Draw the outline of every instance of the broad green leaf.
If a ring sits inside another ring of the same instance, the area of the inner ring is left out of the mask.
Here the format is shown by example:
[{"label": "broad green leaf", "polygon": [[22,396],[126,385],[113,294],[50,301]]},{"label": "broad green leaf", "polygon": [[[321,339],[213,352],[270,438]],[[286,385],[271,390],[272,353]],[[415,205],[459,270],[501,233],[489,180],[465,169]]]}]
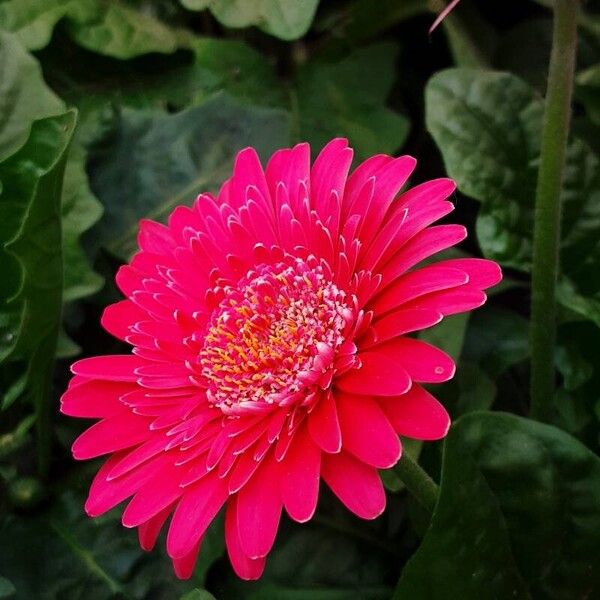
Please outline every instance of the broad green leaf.
[{"label": "broad green leaf", "polygon": [[[0,79],[0,87],[5,89],[4,96],[0,90],[0,105],[5,98],[5,103],[0,109],[5,111],[6,118],[0,125],[0,161],[3,156],[2,151],[16,151],[27,138],[34,120],[65,111],[65,104],[46,87],[37,62],[22,47],[14,35],[0,31],[0,72],[4,63],[8,77]],[[79,245],[79,237],[99,218],[100,206],[89,190],[84,169],[84,149],[76,142],[66,165],[61,206],[62,220],[62,242],[65,266],[64,272],[64,301],[70,301],[94,293],[101,285],[103,280],[90,269],[88,261]],[[0,240],[8,241],[18,230],[21,225],[19,211],[12,210],[13,202],[2,206],[3,217],[0,221]],[[0,298],[8,299],[10,295],[16,293],[20,275],[15,261],[8,260],[0,268],[0,272],[3,276],[4,288]],[[0,318],[0,329],[14,341],[16,323],[21,317],[12,305],[3,309]],[[14,398],[16,391],[22,388],[20,384],[4,391],[7,398]],[[72,343],[59,346],[63,355],[76,350]],[[3,339],[0,335],[0,357],[5,356]],[[12,313],[10,326],[6,321],[8,312]],[[62,335],[60,339],[67,342],[66,335]]]},{"label": "broad green leaf", "polygon": [[404,568],[395,598],[484,600],[488,598],[540,598],[557,599],[595,597],[600,593],[600,556],[597,551],[600,541],[600,459],[571,436],[553,427],[505,413],[473,413],[462,418],[454,424],[445,442],[440,494],[430,527],[418,551]]},{"label": "broad green leaf", "polygon": [[147,53],[173,53],[187,37],[185,34],[173,30],[145,11],[137,10],[121,0],[113,0],[106,2],[99,0],[84,0],[90,4],[89,10],[84,14],[79,13],[67,22],[69,33],[77,43],[89,50],[120,59],[128,59]]},{"label": "broad green leaf", "polygon": [[23,392],[38,411],[48,401],[48,397],[62,309],[63,283],[63,267],[61,233],[61,193],[67,150],[75,128],[76,112],[70,111],[62,115],[34,121],[28,141],[20,150],[0,164],[0,206],[5,222],[13,225],[0,232],[0,279],[6,283],[2,289],[2,312],[11,316],[5,324],[5,336],[11,340],[8,347],[3,349],[0,359],[19,360],[23,362],[26,375]]},{"label": "broad green leaf", "polygon": [[44,83],[38,62],[25,51],[16,36],[0,29],[0,116],[0,161],[11,155],[21,147],[27,139],[31,125],[34,119],[55,115],[64,112],[64,104]]},{"label": "broad green leaf", "polygon": [[297,39],[306,33],[313,19],[319,0],[181,0],[182,5],[191,10],[202,10],[208,8],[219,21],[227,27],[238,28],[257,26],[267,33],[285,40]]},{"label": "broad green leaf", "polygon": [[0,21],[4,29],[14,32],[28,49],[37,50],[43,48],[49,43],[54,28],[58,22],[64,19],[69,32],[75,41],[89,50],[121,59],[127,59],[147,53],[172,53],[187,39],[187,35],[169,28],[146,11],[138,10],[123,0],[112,0],[108,3],[104,0],[0,0]]},{"label": "broad green leaf", "polygon": [[395,78],[395,62],[397,54],[397,45],[386,43],[359,49],[337,63],[317,59],[308,63],[299,69],[291,103],[292,126],[295,137],[310,141],[318,150],[332,138],[338,136],[348,137],[356,152],[357,158],[362,159],[377,153],[394,153],[405,141],[409,127],[407,119],[385,106]]},{"label": "broad green leaf", "polygon": [[[461,191],[482,203],[476,226],[479,242],[485,255],[507,266],[526,271],[530,269],[535,190],[539,160],[543,102],[525,82],[508,73],[475,71],[466,69],[450,69],[437,74],[429,81],[426,91],[426,124],[442,153],[449,175],[456,180]],[[600,300],[600,247],[597,234],[600,223],[600,161],[585,143],[575,139],[568,147],[563,191],[562,258],[563,273],[574,286],[574,292],[596,303]],[[589,318],[598,320],[593,310],[575,299],[565,300],[568,305],[575,304]]]},{"label": "broad green leaf", "polygon": [[15,33],[26,48],[30,50],[38,50],[46,46],[50,41],[55,25],[62,19],[72,13],[79,11],[84,14],[93,10],[94,4],[86,0],[0,0],[0,21],[3,29]]},{"label": "broad green leaf", "polygon": [[218,94],[199,106],[192,107],[172,115],[159,110],[141,110],[125,109],[117,116],[112,130],[90,150],[90,178],[92,189],[103,202],[106,211],[101,223],[100,234],[107,247],[120,258],[127,259],[135,249],[138,223],[141,218],[164,220],[176,205],[190,204],[201,191],[214,191],[229,177],[235,154],[248,145],[254,146],[264,160],[276,149],[288,144],[289,135],[287,114],[279,110],[243,106],[226,94]]}]

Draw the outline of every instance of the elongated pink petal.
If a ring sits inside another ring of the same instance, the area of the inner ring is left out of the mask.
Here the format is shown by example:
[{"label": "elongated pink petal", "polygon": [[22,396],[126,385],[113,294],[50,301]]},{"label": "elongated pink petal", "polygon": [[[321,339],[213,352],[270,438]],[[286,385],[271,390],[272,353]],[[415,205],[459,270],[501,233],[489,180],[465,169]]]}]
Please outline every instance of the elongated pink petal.
[{"label": "elongated pink petal", "polygon": [[95,424],[84,432],[76,439],[71,448],[74,457],[78,460],[84,460],[131,447],[147,440],[150,434],[150,421],[146,418],[126,412],[121,415],[109,417]]},{"label": "elongated pink petal", "polygon": [[267,458],[249,481],[237,494],[237,515],[238,533],[242,550],[249,558],[254,559],[266,556],[271,549],[274,542],[282,510],[282,501],[279,482],[280,478],[280,465],[275,460]]},{"label": "elongated pink petal", "polygon": [[148,361],[133,355],[108,355],[82,359],[74,363],[71,367],[72,372],[77,375],[111,381],[126,381],[135,382],[138,378],[135,372],[137,368],[148,364]]},{"label": "elongated pink petal", "polygon": [[234,495],[228,503],[225,518],[225,537],[228,554],[233,568],[237,575],[244,580],[254,580],[259,579],[264,570],[267,558],[263,557],[252,559],[244,552],[241,545],[238,530],[237,499]]},{"label": "elongated pink petal", "polygon": [[363,352],[359,355],[362,364],[360,368],[352,369],[335,381],[340,390],[353,394],[383,396],[395,396],[405,393],[411,387],[411,378],[398,359],[390,356],[384,351],[378,350]]},{"label": "elongated pink petal", "polygon": [[425,329],[438,323],[442,320],[443,316],[440,312],[429,309],[402,309],[390,313],[373,323],[369,332],[369,336],[365,340],[361,340],[360,345],[361,349],[365,348],[369,348],[375,345],[405,334]]},{"label": "elongated pink petal", "polygon": [[335,453],[340,451],[342,442],[337,412],[334,400],[331,394],[325,394],[320,400],[316,407],[310,414],[308,420],[308,426],[311,437],[322,450],[329,453]]},{"label": "elongated pink petal", "polygon": [[302,427],[296,434],[282,464],[281,489],[282,499],[286,509],[291,518],[299,522],[305,522],[311,519],[316,509],[319,489],[321,456],[321,451],[311,438],[306,427]]},{"label": "elongated pink petal", "polygon": [[101,320],[101,323],[105,330],[124,342],[132,332],[132,328],[138,321],[147,320],[148,316],[146,312],[141,309],[129,300],[124,300],[108,306],[104,310]]},{"label": "elongated pink petal", "polygon": [[435,347],[420,340],[406,337],[401,337],[377,346],[371,351],[380,357],[385,356],[390,360],[397,362],[407,371],[413,381],[428,383],[441,383],[452,378],[455,371],[454,361],[447,354]]},{"label": "elongated pink petal", "polygon": [[498,284],[502,278],[502,273],[499,265],[491,260],[475,258],[465,258],[461,259],[451,259],[440,262],[438,265],[458,269],[467,273],[469,285],[483,290]]},{"label": "elongated pink petal", "polygon": [[347,453],[343,452],[335,455],[323,454],[321,474],[326,483],[347,508],[359,517],[366,519],[373,519],[379,516],[385,508],[386,500],[383,485],[376,469],[367,465]]},{"label": "elongated pink petal", "polygon": [[201,545],[202,540],[200,540],[190,552],[184,556],[179,558],[173,558],[173,564],[175,573],[178,578],[184,580],[190,579],[193,573]]},{"label": "elongated pink petal", "polygon": [[381,469],[390,468],[399,460],[401,453],[401,446],[398,436],[384,413],[374,399],[364,396],[355,396],[345,393],[338,393],[336,395],[344,448],[356,457],[367,464]]},{"label": "elongated pink petal", "polygon": [[142,549],[148,552],[152,550],[155,545],[161,530],[168,517],[171,513],[172,507],[169,506],[138,527],[138,536],[140,545]]},{"label": "elongated pink petal", "polygon": [[456,314],[472,310],[481,306],[485,303],[487,297],[485,293],[479,289],[468,284],[462,286],[425,295],[415,299],[405,304],[404,307],[414,309],[434,310],[439,312],[445,316]]},{"label": "elongated pink petal", "polygon": [[427,440],[436,440],[445,437],[450,426],[450,418],[445,408],[432,395],[416,383],[410,391],[401,396],[393,398],[379,398],[378,402],[386,414],[395,431],[400,435],[416,439]]},{"label": "elongated pink petal", "polygon": [[400,277],[378,294],[368,303],[367,307],[376,313],[381,315],[404,304],[427,294],[442,290],[454,288],[467,283],[469,279],[467,273],[458,269],[435,264],[408,273]]},{"label": "elongated pink petal", "polygon": [[135,388],[130,384],[119,382],[114,382],[91,380],[86,380],[79,385],[69,388],[61,398],[61,412],[70,416],[86,418],[98,418],[109,417],[121,413],[125,407],[120,398]]},{"label": "elongated pink petal", "polygon": [[167,538],[167,551],[170,557],[175,559],[182,558],[191,553],[199,542],[204,533],[227,499],[228,495],[226,483],[213,472],[189,488],[178,503],[173,515],[169,528]]},{"label": "elongated pink petal", "polygon": [[161,471],[138,490],[129,503],[122,516],[122,522],[125,527],[137,527],[163,511],[174,503],[184,493],[179,484],[180,476],[178,467],[171,467]]}]

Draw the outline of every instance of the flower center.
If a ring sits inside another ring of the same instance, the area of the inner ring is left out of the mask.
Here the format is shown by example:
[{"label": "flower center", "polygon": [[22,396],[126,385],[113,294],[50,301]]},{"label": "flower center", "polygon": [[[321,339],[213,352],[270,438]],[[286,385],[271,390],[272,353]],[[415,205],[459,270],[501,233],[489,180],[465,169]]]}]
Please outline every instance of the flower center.
[{"label": "flower center", "polygon": [[252,270],[234,286],[214,289],[223,298],[213,313],[200,355],[201,370],[208,386],[207,395],[210,402],[228,413],[266,410],[275,405],[289,405],[306,401],[308,388],[316,385],[329,386],[335,351],[344,341],[343,333],[352,321],[352,312],[346,302],[346,294],[325,278],[321,266],[309,267],[303,260],[297,259],[293,264],[260,265]]}]

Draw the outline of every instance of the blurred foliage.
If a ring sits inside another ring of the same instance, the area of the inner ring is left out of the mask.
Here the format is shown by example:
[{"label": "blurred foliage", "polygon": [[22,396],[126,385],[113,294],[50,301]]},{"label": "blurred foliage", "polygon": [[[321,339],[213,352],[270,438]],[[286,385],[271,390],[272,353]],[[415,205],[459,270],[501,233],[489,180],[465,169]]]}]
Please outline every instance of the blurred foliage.
[{"label": "blurred foliage", "polygon": [[[427,33],[441,0],[101,0],[0,0],[0,495],[0,599],[136,598],[329,600],[390,598],[402,573],[396,598],[589,598],[600,596],[598,537],[600,382],[600,185],[598,165],[600,114],[600,12],[597,2],[588,1],[581,12],[573,129],[563,193],[564,211],[559,333],[555,427],[528,421],[528,316],[533,204],[551,29],[551,0],[516,2],[465,0],[431,37]],[[406,450],[433,474],[441,473],[441,496],[430,526],[393,471],[383,474],[390,502],[384,515],[372,523],[353,518],[324,488],[315,520],[303,526],[284,521],[264,577],[254,584],[238,581],[227,562],[220,519],[208,532],[193,580],[177,582],[160,540],[151,554],[140,551],[135,533],[121,527],[117,511],[92,521],[81,510],[94,467],[74,465],[67,449],[81,427],[57,414],[57,400],[69,377],[66,357],[114,352],[119,347],[97,325],[103,306],[118,297],[111,283],[117,268],[134,251],[137,220],[146,217],[162,220],[177,203],[190,203],[200,190],[214,191],[229,173],[234,154],[246,145],[256,146],[263,160],[276,148],[307,139],[316,152],[331,136],[348,136],[359,160],[376,153],[414,154],[420,161],[413,183],[446,173],[458,182],[453,219],[475,232],[461,248],[460,255],[489,256],[503,264],[506,280],[473,315],[453,317],[420,335],[457,359],[457,377],[434,390],[456,420],[445,443],[404,443]]]}]

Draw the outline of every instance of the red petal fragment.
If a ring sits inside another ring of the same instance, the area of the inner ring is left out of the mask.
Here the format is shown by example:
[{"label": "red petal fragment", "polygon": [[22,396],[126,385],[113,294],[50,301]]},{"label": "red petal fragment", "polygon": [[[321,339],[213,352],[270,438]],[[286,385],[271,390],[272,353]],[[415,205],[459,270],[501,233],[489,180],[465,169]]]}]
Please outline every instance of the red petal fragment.
[{"label": "red petal fragment", "polygon": [[308,426],[310,434],[315,443],[324,451],[330,453],[335,453],[340,451],[342,442],[341,435],[335,402],[331,394],[323,394],[313,411],[310,414],[308,418]]},{"label": "red petal fragment", "polygon": [[317,504],[320,476],[321,452],[318,446],[312,440],[305,425],[296,434],[282,464],[281,491],[284,505],[291,518],[299,522],[305,522],[311,519],[314,514]]},{"label": "red petal fragment", "polygon": [[407,394],[394,398],[379,398],[378,401],[390,421],[391,425],[399,435],[422,440],[436,440],[445,437],[451,424],[450,418],[444,406],[421,386],[415,384]]},{"label": "red petal fragment", "polygon": [[323,453],[321,474],[324,480],[334,493],[348,509],[358,516],[365,519],[373,519],[379,516],[385,509],[386,499],[384,489],[378,473],[376,469],[365,464],[345,452],[333,455]]},{"label": "red petal fragment", "polygon": [[237,520],[239,537],[242,549],[247,556],[254,559],[267,555],[273,546],[282,511],[282,502],[280,490],[280,464],[270,457],[264,460],[258,470],[237,495]]},{"label": "red petal fragment", "polygon": [[367,464],[381,469],[390,468],[399,460],[401,453],[401,445],[398,436],[391,425],[384,412],[373,398],[340,393],[336,396],[344,449]]},{"label": "red petal fragment", "polygon": [[237,575],[244,580],[255,580],[259,579],[265,569],[266,560],[265,556],[254,559],[249,558],[243,550],[241,546],[238,530],[237,505],[237,498],[234,496],[228,501],[225,519],[225,537],[228,554],[233,568]]},{"label": "red petal fragment", "polygon": [[336,381],[338,388],[348,393],[373,396],[396,396],[404,393],[410,389],[411,379],[408,373],[397,359],[379,350],[379,346],[371,351],[363,352],[358,355],[363,365],[359,368],[350,370]]}]

